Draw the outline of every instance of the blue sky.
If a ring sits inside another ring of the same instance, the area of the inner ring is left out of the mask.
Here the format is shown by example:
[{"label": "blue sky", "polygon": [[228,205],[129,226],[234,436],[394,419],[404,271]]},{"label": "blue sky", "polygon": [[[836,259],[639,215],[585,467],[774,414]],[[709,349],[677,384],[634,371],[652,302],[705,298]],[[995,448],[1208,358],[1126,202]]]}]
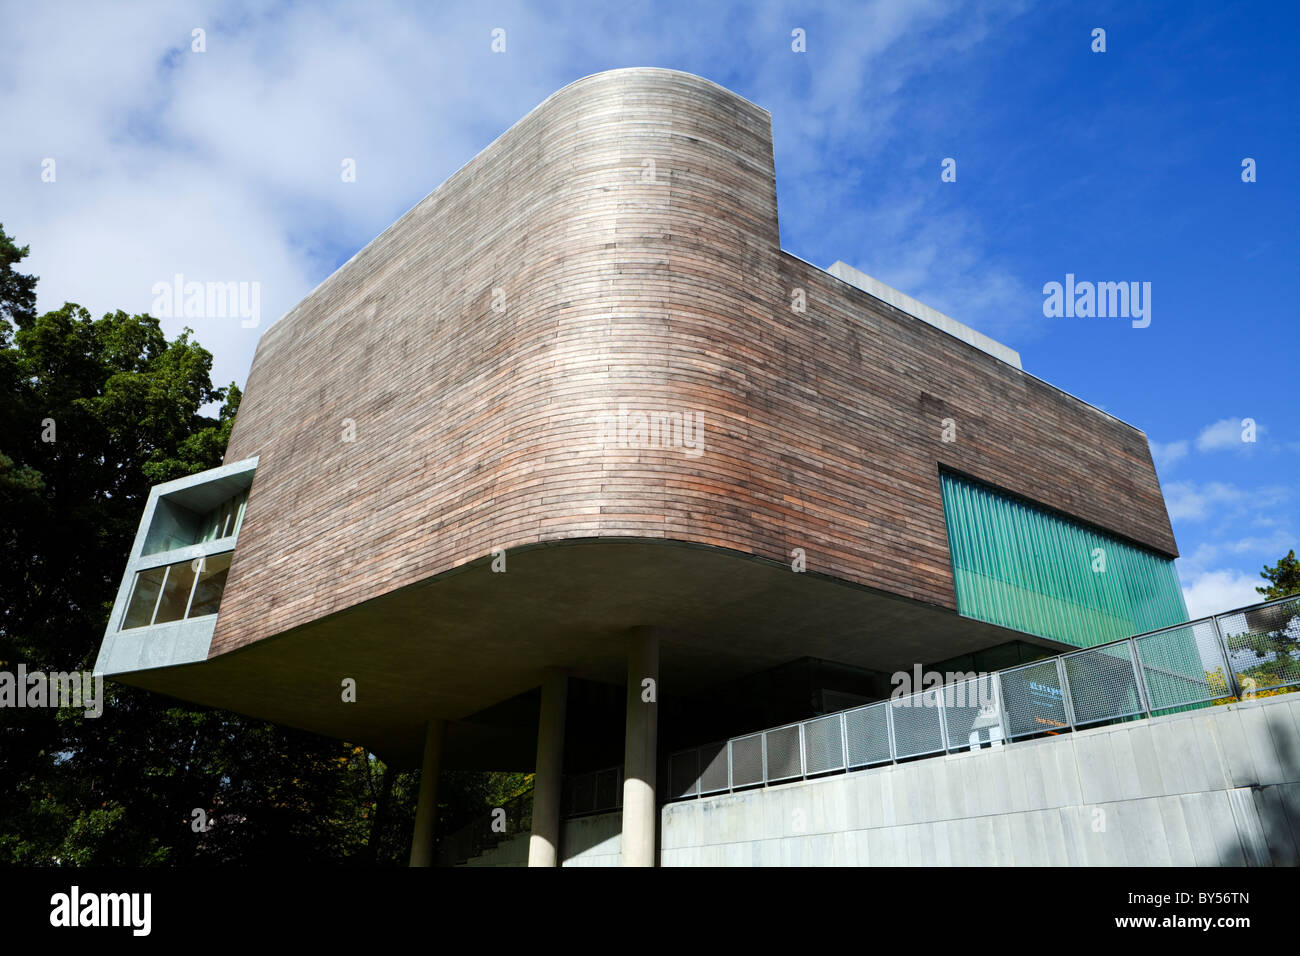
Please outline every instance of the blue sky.
[{"label": "blue sky", "polygon": [[[180,272],[189,279],[261,283],[263,326],[247,330],[235,319],[189,320],[215,357],[215,379],[243,381],[263,328],[553,90],[589,73],[624,66],[667,66],[708,76],[772,112],[783,248],[824,268],[839,258],[1021,351],[1025,369],[1145,430],[1152,444],[1181,553],[1179,569],[1193,615],[1252,602],[1259,569],[1299,543],[1296,268],[1300,258],[1300,143],[1296,115],[1298,5],[1287,3],[973,3],[909,0],[871,3],[284,4],[145,3],[101,9],[44,4],[9,11],[0,44],[0,222],[31,249],[43,309],[76,300],[94,312],[151,309],[154,285]],[[1123,319],[1045,318],[1042,285],[1070,273],[1080,280],[1151,282],[1151,325],[1138,329]],[[340,160],[356,159],[357,182],[341,183]],[[956,159],[957,182],[940,182],[941,161]],[[1241,161],[1254,158],[1258,181],[1242,183]],[[494,27],[506,29],[506,52],[490,51]],[[807,52],[791,51],[793,29],[806,30]],[[1106,53],[1091,51],[1096,27],[1106,29]],[[206,51],[191,50],[194,28],[205,29]],[[56,181],[42,182],[42,162],[55,159]],[[1255,442],[1241,441],[1244,418],[1255,420]]]}]

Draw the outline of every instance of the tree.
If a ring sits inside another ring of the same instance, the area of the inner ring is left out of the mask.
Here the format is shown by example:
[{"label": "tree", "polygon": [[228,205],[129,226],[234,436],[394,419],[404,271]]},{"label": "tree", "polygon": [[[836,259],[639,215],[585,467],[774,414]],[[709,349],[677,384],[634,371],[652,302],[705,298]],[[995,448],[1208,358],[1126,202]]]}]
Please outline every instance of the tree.
[{"label": "tree", "polygon": [[[1280,687],[1294,683],[1300,673],[1300,614],[1295,613],[1294,602],[1244,612],[1244,630],[1237,634],[1226,634],[1225,639],[1237,670],[1238,680],[1262,688]],[[1273,567],[1266,565],[1260,576],[1271,583],[1266,587],[1256,587],[1257,592],[1272,600],[1300,594],[1300,566],[1293,549]],[[1253,654],[1253,662],[1247,653]]]},{"label": "tree", "polygon": [[[0,229],[0,670],[83,671],[92,667],[150,486],[221,464],[240,399],[238,387],[213,388],[210,356],[187,329],[169,342],[155,317],[114,312],[95,320],[76,303],[37,316],[34,278],[15,269],[28,253]],[[0,707],[0,863],[123,865],[283,862],[402,861],[406,855],[389,826],[402,824],[404,813],[389,810],[383,828],[373,820],[384,792],[391,801],[413,793],[408,774],[396,774],[360,748],[222,711],[180,703],[113,682],[105,682],[103,716],[88,719],[78,710]],[[215,418],[201,410],[219,404]]]},{"label": "tree", "polygon": [[[97,320],[74,302],[37,316],[34,277],[16,270],[28,253],[0,228],[0,670],[83,671],[92,667],[151,485],[221,465],[242,395],[234,384],[214,389],[210,379],[212,356],[186,330],[169,342],[155,318],[116,311]],[[405,864],[409,849],[420,772],[396,770],[360,747],[219,710],[181,703],[113,682],[105,682],[103,716],[88,719],[81,711],[3,707],[0,715],[0,864],[167,865],[322,863]],[[450,823],[483,812],[501,802],[519,775],[454,775],[440,790]],[[218,403],[215,418],[201,411]]]},{"label": "tree", "polygon": [[[29,247],[18,247],[4,231],[0,223],[0,316],[15,323],[21,328],[34,317],[35,303],[35,288],[38,277],[17,272],[13,267],[29,254]],[[9,331],[7,322],[0,322],[0,345],[7,344],[6,335]]]},{"label": "tree", "polygon": [[1300,594],[1300,563],[1297,559],[1293,548],[1287,555],[1279,559],[1276,565],[1271,567],[1266,564],[1259,575],[1269,582],[1268,587],[1257,587],[1256,591],[1270,600],[1284,597],[1294,594]]}]

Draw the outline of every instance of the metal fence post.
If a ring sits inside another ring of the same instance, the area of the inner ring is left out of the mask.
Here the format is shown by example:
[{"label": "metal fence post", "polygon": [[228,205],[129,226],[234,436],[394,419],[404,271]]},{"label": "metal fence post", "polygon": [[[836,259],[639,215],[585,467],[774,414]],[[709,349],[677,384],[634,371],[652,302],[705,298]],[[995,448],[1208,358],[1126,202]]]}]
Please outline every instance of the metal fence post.
[{"label": "metal fence post", "polygon": [[1223,656],[1227,688],[1238,701],[1242,701],[1242,693],[1225,637],[1219,624],[1219,618],[1216,614],[1208,618],[1212,623],[1218,644]]},{"label": "metal fence post", "polygon": [[941,747],[944,754],[948,753],[950,745],[946,717],[946,710],[944,702],[944,691],[948,685],[945,684],[935,690],[936,698],[936,706],[938,711],[941,735]]},{"label": "metal fence post", "polygon": [[1007,698],[1003,684],[1003,673],[1000,669],[993,674],[997,705],[999,724],[1002,734],[1002,743],[1011,743],[1009,712],[1006,702]]},{"label": "metal fence post", "polygon": [[841,739],[842,762],[845,773],[849,773],[849,760],[847,740],[847,723],[845,710],[838,713]]},{"label": "metal fence post", "polygon": [[1131,661],[1137,681],[1137,686],[1140,704],[1144,709],[1148,717],[1152,716],[1149,693],[1146,685],[1142,667],[1140,663],[1136,642],[1131,637],[1127,640],[1130,646]]},{"label": "metal fence post", "polygon": [[892,698],[885,702],[885,708],[888,742],[891,762],[897,764],[897,753],[894,730],[893,711]]},{"label": "metal fence post", "polygon": [[1068,722],[1072,731],[1076,730],[1073,704],[1069,688],[1069,683],[1064,664],[1063,655],[1056,657],[1055,661],[1059,684],[1062,692],[1063,708]]}]

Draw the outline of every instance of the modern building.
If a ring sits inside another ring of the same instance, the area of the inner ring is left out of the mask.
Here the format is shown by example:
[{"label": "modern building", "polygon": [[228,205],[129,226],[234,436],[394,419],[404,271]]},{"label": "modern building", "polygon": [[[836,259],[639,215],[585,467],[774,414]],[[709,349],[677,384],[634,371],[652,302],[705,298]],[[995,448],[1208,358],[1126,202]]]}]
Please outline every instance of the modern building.
[{"label": "modern building", "polygon": [[706,79],[663,69],[623,69],[584,78],[551,95],[333,274],[262,336],[223,467],[152,490],[96,668],[127,683],[359,743],[395,763],[425,767],[413,863],[429,863],[438,769],[537,770],[529,861],[558,862],[565,776],[616,768],[599,782],[618,815],[623,864],[653,864],[667,760],[680,749],[887,698],[898,674],[924,669],[990,671],[1185,621],[1171,527],[1144,433],[1024,371],[1018,353],[840,262],[825,271],[781,250],[769,113]]}]

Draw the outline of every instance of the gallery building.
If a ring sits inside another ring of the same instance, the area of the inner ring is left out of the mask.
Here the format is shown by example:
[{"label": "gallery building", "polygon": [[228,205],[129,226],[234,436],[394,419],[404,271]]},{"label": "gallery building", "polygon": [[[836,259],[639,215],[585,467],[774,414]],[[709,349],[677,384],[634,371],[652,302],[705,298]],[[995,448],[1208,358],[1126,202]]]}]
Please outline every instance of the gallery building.
[{"label": "gallery building", "polygon": [[840,262],[825,271],[780,249],[770,114],[704,78],[661,69],[622,69],[585,78],[551,95],[339,269],[262,335],[223,467],[152,489],[95,669],[120,681],[357,743],[395,763],[425,767],[412,862],[429,863],[438,769],[536,770],[530,862],[556,863],[567,776],[618,767],[622,863],[653,864],[664,765],[675,750],[890,697],[894,675],[922,669],[988,671],[1182,622],[1187,617],[1173,565],[1177,549],[1144,433],[1024,371],[1018,353]]}]

